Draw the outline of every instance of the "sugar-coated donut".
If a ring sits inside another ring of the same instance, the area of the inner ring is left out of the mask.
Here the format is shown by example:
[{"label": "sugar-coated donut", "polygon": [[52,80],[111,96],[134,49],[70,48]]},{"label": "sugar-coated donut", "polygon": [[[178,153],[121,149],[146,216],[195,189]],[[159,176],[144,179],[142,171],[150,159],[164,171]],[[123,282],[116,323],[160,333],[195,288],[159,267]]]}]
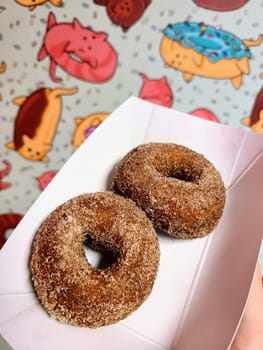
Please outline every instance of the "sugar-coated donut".
[{"label": "sugar-coated donut", "polygon": [[[124,318],[142,304],[151,292],[157,273],[160,255],[158,238],[152,224],[143,211],[138,208],[135,203],[110,191],[80,195],[66,202],[53,211],[42,224],[36,234],[33,246],[30,264],[34,288],[39,299],[50,316],[64,323],[79,326],[94,328],[114,323]],[[115,262],[105,268],[93,267],[86,257],[83,245],[87,238],[101,251],[107,251],[116,257]]]},{"label": "sugar-coated donut", "polygon": [[193,238],[205,236],[213,230],[217,224],[222,214],[225,202],[225,188],[220,174],[211,163],[202,155],[184,146],[170,143],[149,143],[140,145],[136,147],[126,154],[116,167],[116,171],[114,176],[112,189],[136,202],[138,206],[143,209],[156,227],[175,237],[184,238]]}]

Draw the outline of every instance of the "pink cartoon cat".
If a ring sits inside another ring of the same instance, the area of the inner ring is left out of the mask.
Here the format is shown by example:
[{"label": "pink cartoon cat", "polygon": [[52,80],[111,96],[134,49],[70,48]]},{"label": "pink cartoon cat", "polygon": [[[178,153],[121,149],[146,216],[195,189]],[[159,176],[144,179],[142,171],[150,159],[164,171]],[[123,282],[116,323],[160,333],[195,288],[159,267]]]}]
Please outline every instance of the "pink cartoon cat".
[{"label": "pink cartoon cat", "polygon": [[77,19],[74,19],[72,23],[56,23],[56,19],[54,14],[50,13],[48,20],[47,32],[46,32],[43,43],[38,55],[38,60],[42,60],[49,55],[50,61],[50,66],[49,71],[51,79],[55,82],[61,82],[61,79],[57,77],[55,72],[57,65],[69,74],[79,79],[94,83],[101,83],[110,79],[113,75],[117,66],[117,53],[107,40],[107,34],[103,32],[94,32],[91,28],[83,27]]},{"label": "pink cartoon cat", "polygon": [[173,94],[171,89],[167,81],[166,77],[162,77],[161,79],[149,79],[145,74],[141,73],[140,74],[141,78],[142,76],[143,81],[143,85],[140,90],[139,95],[140,98],[155,104],[161,105],[165,107],[171,107],[173,103]]}]

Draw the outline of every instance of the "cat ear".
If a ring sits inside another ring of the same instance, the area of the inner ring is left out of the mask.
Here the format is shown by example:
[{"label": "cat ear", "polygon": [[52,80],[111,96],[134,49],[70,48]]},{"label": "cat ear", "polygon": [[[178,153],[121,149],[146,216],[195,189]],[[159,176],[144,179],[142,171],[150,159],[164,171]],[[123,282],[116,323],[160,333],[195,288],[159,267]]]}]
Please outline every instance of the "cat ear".
[{"label": "cat ear", "polygon": [[78,19],[76,18],[75,17],[72,24],[73,28],[73,29],[78,30],[78,29],[82,29],[82,27]]},{"label": "cat ear", "polygon": [[39,160],[46,163],[47,162],[49,162],[49,158],[45,156],[44,157]]},{"label": "cat ear", "polygon": [[163,83],[167,83],[167,78],[165,77],[163,77],[159,80]]},{"label": "cat ear", "polygon": [[84,118],[76,117],[75,120],[76,125],[80,125],[82,123],[83,119]]},{"label": "cat ear", "polygon": [[15,144],[14,142],[10,142],[6,144],[6,147],[11,150],[15,150],[16,149]]},{"label": "cat ear", "polygon": [[20,106],[24,103],[27,98],[27,96],[19,96],[21,97],[14,98],[12,102],[16,105]]},{"label": "cat ear", "polygon": [[241,122],[242,124],[246,126],[250,126],[251,117],[250,119],[250,117],[246,117],[242,119]]},{"label": "cat ear", "polygon": [[22,137],[23,144],[25,144],[29,141],[31,141],[30,137],[29,137],[25,134],[23,134]]},{"label": "cat ear", "polygon": [[149,81],[148,77],[143,73],[139,73],[144,82],[145,82]]},{"label": "cat ear", "polygon": [[102,40],[100,41],[105,41],[106,40],[108,36],[107,33],[103,32],[98,32],[100,33],[96,33],[96,38]]}]

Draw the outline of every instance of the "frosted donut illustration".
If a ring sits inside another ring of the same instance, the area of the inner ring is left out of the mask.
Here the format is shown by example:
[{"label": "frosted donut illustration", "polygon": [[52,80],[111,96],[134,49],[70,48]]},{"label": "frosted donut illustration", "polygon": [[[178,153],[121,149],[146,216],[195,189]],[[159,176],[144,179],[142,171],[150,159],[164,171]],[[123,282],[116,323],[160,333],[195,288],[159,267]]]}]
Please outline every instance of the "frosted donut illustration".
[{"label": "frosted donut illustration", "polygon": [[231,80],[233,86],[237,89],[242,85],[243,79],[243,75],[250,73],[249,61],[252,56],[249,47],[252,46],[259,46],[263,40],[263,35],[261,35],[255,40],[241,40],[233,34],[203,23],[185,22],[182,23],[170,24],[164,29],[160,47],[160,54],[166,66],[181,71],[186,82],[190,82],[195,75],[207,78],[218,79],[227,79]]},{"label": "frosted donut illustration", "polygon": [[141,18],[144,12],[151,2],[151,0],[94,0],[94,4],[106,6],[108,16],[114,24],[121,26],[124,33]]}]

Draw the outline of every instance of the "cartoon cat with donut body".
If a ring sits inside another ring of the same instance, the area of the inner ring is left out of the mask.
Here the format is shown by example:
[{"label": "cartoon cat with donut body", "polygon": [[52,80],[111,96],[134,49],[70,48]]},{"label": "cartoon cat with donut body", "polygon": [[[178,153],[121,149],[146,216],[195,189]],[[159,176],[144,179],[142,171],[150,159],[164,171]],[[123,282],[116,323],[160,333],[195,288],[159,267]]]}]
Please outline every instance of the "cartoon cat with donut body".
[{"label": "cartoon cat with donut body", "polygon": [[255,40],[241,40],[231,33],[216,28],[202,23],[184,22],[172,25],[168,25],[164,30],[160,46],[160,54],[165,63],[166,67],[175,69],[181,71],[186,82],[190,82],[195,75],[208,78],[219,79],[230,79],[234,88],[238,89],[242,84],[243,78],[243,74],[249,74],[250,70],[249,65],[249,60],[252,56],[249,47],[258,46],[263,42],[263,35],[261,35]]},{"label": "cartoon cat with donut body", "polygon": [[49,160],[46,155],[52,148],[53,140],[55,136],[58,123],[60,119],[62,107],[62,95],[71,95],[77,92],[77,88],[66,89],[62,88],[53,89],[47,88],[40,88],[34,92],[29,96],[22,96],[14,99],[13,102],[20,107],[15,123],[14,132],[14,140],[6,145],[10,150],[15,150],[23,157],[29,160],[34,161],[48,162]]},{"label": "cartoon cat with donut body", "polygon": [[250,116],[243,119],[241,120],[242,124],[251,128],[251,130],[257,133],[263,133],[263,88],[262,88],[257,95],[252,109],[251,114]]}]

